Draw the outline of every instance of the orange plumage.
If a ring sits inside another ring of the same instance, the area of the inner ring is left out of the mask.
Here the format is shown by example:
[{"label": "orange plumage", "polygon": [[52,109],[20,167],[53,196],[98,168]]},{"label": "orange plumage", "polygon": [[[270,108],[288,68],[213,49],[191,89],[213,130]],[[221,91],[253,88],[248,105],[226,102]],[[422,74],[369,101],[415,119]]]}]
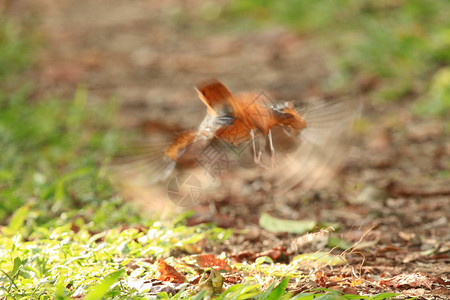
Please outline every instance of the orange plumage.
[{"label": "orange plumage", "polygon": [[[246,143],[250,144],[255,165],[268,169],[259,142],[261,137],[265,138],[266,151],[270,154],[272,169],[278,164],[275,153],[280,148],[282,157],[280,169],[283,173],[279,176],[275,175],[278,179],[284,178],[284,182],[293,185],[307,176],[313,178],[324,169],[330,170],[336,167],[338,161],[337,157],[343,149],[340,137],[345,133],[359,112],[359,102],[351,98],[328,100],[316,100],[304,109],[298,109],[290,102],[272,104],[264,93],[247,93],[232,94],[219,80],[210,80],[195,86],[200,100],[206,105],[206,115],[196,130],[190,130],[183,133],[163,150],[156,145],[151,145],[153,150],[146,151],[149,155],[141,154],[131,158],[130,168],[125,165],[120,169],[129,174],[141,174],[149,184],[167,179],[175,168],[180,167],[204,166],[201,161],[210,160],[212,154],[225,143],[233,147]],[[227,170],[230,162],[224,153],[216,153],[218,158],[223,159]]]}]

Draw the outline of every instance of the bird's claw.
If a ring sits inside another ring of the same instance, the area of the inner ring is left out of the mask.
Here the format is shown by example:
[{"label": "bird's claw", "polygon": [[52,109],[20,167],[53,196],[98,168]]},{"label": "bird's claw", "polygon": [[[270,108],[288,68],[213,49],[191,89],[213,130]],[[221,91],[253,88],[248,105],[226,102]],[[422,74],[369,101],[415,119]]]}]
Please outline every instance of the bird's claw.
[{"label": "bird's claw", "polygon": [[269,169],[269,167],[268,167],[263,163],[261,161],[262,152],[260,151],[259,150],[257,157],[255,154],[254,158],[254,162],[256,165],[265,169]]},{"label": "bird's claw", "polygon": [[275,155],[272,155],[271,158],[271,164],[272,168],[276,168],[278,164],[276,159]]}]

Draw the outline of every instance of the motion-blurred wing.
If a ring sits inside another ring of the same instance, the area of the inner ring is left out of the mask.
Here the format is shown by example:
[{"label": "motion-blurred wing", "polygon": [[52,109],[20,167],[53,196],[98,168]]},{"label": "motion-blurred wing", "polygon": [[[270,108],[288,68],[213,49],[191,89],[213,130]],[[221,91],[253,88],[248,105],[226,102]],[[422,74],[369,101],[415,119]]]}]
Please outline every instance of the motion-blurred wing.
[{"label": "motion-blurred wing", "polygon": [[168,157],[164,152],[171,144],[167,142],[157,141],[152,141],[146,142],[140,141],[132,143],[132,146],[122,149],[117,157],[113,159],[112,163],[108,168],[108,172],[113,181],[123,184],[131,181],[135,184],[143,186],[151,185],[161,181],[166,180],[175,168],[176,162]]},{"label": "motion-blurred wing", "polygon": [[359,116],[361,107],[360,101],[355,96],[344,96],[334,99],[320,99],[314,100],[305,107],[298,110],[299,114],[305,119],[307,126],[300,134],[301,139],[317,145],[322,145],[326,147],[327,142],[349,132],[349,128],[355,119]]},{"label": "motion-blurred wing", "polygon": [[234,121],[232,117],[226,116],[215,117],[208,114],[199,127],[197,131],[191,130],[183,133],[171,143],[158,141],[146,142],[139,141],[139,142],[130,143],[131,146],[121,151],[120,155],[114,159],[108,170],[111,176],[116,182],[125,183],[131,183],[135,186],[147,186],[167,180],[175,171],[179,171],[200,166],[207,167],[215,163],[218,158],[223,160],[221,151],[217,144],[213,144],[216,132],[219,128],[229,125]]},{"label": "motion-blurred wing", "polygon": [[321,187],[327,183],[333,176],[340,163],[345,159],[348,150],[349,142],[349,137],[353,121],[359,116],[361,107],[359,98],[347,96],[329,100],[323,99],[312,100],[307,106],[298,110],[298,113],[305,119],[307,126],[300,134],[301,144],[296,150],[285,155],[278,170],[283,170],[277,172],[277,183],[284,190],[288,190],[296,186],[300,185],[306,189]]}]

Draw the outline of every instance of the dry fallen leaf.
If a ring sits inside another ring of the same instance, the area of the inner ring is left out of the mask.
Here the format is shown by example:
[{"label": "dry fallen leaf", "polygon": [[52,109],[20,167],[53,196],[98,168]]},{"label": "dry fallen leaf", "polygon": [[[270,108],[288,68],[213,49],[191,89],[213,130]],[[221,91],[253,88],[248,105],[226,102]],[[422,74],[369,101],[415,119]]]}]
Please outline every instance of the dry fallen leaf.
[{"label": "dry fallen leaf", "polygon": [[186,281],[186,278],[181,274],[174,268],[166,263],[163,259],[159,259],[157,262],[158,266],[158,271],[160,274],[158,279],[162,281],[167,281],[171,282],[182,283]]},{"label": "dry fallen leaf", "polygon": [[362,284],[363,283],[365,282],[361,279],[355,279],[351,281],[350,286],[350,287],[354,287]]},{"label": "dry fallen leaf", "polygon": [[227,264],[227,262],[221,259],[216,258],[214,255],[209,254],[206,254],[202,255],[196,255],[192,257],[196,260],[198,265],[202,268],[206,268],[210,267],[216,270],[217,271],[224,271],[229,272],[231,271],[231,267]]},{"label": "dry fallen leaf", "polygon": [[276,246],[271,249],[264,251],[260,252],[248,251],[242,251],[236,254],[231,255],[233,256],[231,257],[235,259],[239,262],[247,261],[248,262],[252,262],[256,260],[257,258],[266,256],[271,258],[274,262],[289,262],[289,256],[290,254],[285,247],[281,246]]},{"label": "dry fallen leaf", "polygon": [[402,286],[417,287],[425,287],[431,289],[432,283],[440,283],[443,281],[439,278],[430,276],[422,272],[417,272],[410,274],[401,274],[396,276],[391,279],[381,281],[379,285],[385,286],[389,286],[397,288]]},{"label": "dry fallen leaf", "polygon": [[336,283],[331,281],[330,279],[325,273],[321,272],[316,272],[315,277],[315,281],[320,287],[324,287],[327,288],[331,286],[336,285]]}]

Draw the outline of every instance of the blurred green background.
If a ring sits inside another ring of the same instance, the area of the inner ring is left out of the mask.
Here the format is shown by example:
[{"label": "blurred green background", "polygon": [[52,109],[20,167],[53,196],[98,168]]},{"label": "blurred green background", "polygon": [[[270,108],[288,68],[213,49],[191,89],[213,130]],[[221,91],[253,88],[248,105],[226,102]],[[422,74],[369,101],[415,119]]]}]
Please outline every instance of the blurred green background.
[{"label": "blurred green background", "polygon": [[333,50],[339,72],[333,80],[332,85],[354,85],[356,80],[366,79],[377,83],[370,98],[375,101],[399,101],[403,99],[422,100],[417,106],[417,114],[447,114],[450,108],[449,97],[450,29],[450,20],[448,16],[450,5],[448,1],[419,0],[415,1],[336,1],[326,0],[312,1],[298,0],[276,1],[244,1],[235,1],[229,10],[230,15],[239,18],[244,17],[262,26],[275,23],[285,25],[302,35],[319,36],[325,47]]}]

